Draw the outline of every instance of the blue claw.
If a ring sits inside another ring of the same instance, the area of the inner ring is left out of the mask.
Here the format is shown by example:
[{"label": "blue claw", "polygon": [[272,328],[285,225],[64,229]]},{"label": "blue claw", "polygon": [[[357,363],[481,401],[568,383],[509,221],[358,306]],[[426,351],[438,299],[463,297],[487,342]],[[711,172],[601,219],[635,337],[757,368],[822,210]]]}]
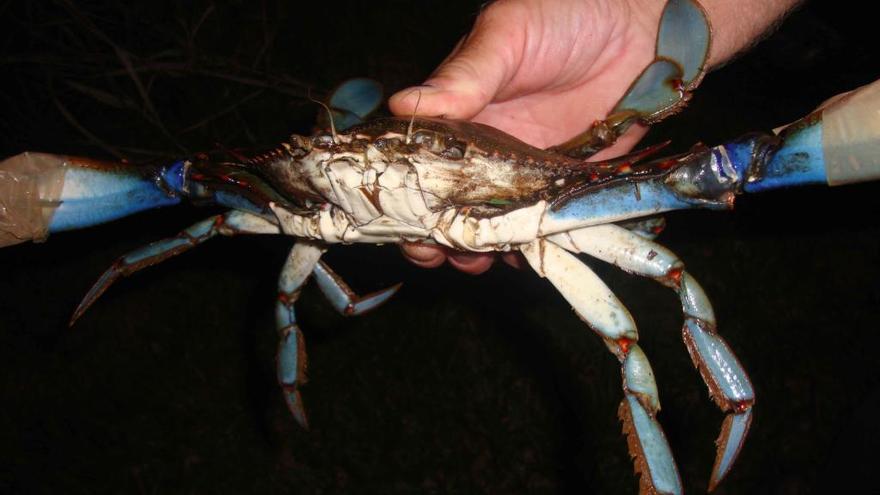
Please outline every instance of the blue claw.
[{"label": "blue claw", "polygon": [[43,240],[51,233],[82,228],[107,222],[142,211],[180,203],[184,164],[179,162],[166,166],[139,166],[54,154],[26,152],[0,161],[0,202],[4,206],[0,211],[0,246],[31,240]]},{"label": "blue claw", "polygon": [[683,99],[681,86],[677,83],[682,77],[682,69],[680,65],[672,61],[663,59],[655,61],[648,66],[630,88],[624,97],[612,111],[612,114],[630,112],[639,119],[652,122],[663,118],[670,110],[677,107]]},{"label": "blue claw", "polygon": [[343,82],[332,94],[328,101],[333,117],[336,129],[341,131],[363,122],[366,117],[377,109],[382,102],[383,92],[381,84],[374,80],[366,78],[355,78]]},{"label": "blue claw", "polygon": [[656,58],[642,73],[611,113],[630,111],[638,115],[640,120],[649,123],[655,122],[680,109],[689,98],[689,92],[697,86],[705,73],[711,35],[711,29],[705,13],[698,3],[688,0],[670,0],[664,9],[659,28],[656,50]]},{"label": "blue claw", "polygon": [[320,289],[337,312],[346,316],[356,316],[376,308],[385,302],[398,291],[402,284],[399,283],[385,289],[363,296],[356,295],[345,282],[323,262],[319,262],[314,269],[313,274]]},{"label": "blue claw", "polygon": [[143,211],[180,203],[181,198],[178,192],[183,180],[183,162],[178,162],[166,167],[135,166],[121,163],[94,162],[79,158],[67,158],[63,190],[49,228],[51,233],[82,228],[107,222]]},{"label": "blue claw", "polygon": [[645,410],[636,396],[627,392],[625,399],[621,404],[618,413],[623,425],[623,431],[627,438],[630,454],[635,460],[636,470],[640,475],[640,493],[679,494],[683,492],[681,481],[671,450],[664,434],[656,419]]},{"label": "blue claw", "polygon": [[558,146],[553,146],[551,150],[576,158],[585,158],[612,144],[635,123],[653,124],[680,110],[690,98],[690,93],[699,83],[705,73],[710,43],[711,31],[706,14],[700,5],[694,0],[670,0],[664,9],[659,28],[654,61],[647,66],[604,120],[596,123],[587,131]]},{"label": "blue claw", "polygon": [[681,66],[683,83],[686,88],[691,89],[699,82],[705,72],[705,68],[711,41],[711,28],[705,12],[696,2],[685,0],[669,0],[664,10],[659,27],[656,53],[658,58],[665,58],[676,62]]}]

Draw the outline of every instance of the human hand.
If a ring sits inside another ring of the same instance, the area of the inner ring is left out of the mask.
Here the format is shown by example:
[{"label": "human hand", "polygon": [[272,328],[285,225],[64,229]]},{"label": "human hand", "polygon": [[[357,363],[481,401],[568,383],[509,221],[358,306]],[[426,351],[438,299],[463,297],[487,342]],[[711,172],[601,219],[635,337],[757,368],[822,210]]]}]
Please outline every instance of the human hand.
[{"label": "human hand", "polygon": [[[663,2],[646,3],[647,9],[635,9],[627,2],[569,0],[546,2],[538,0],[510,0],[492,3],[479,16],[471,33],[461,41],[452,53],[422,87],[404,90],[391,97],[391,110],[400,115],[416,114],[457,119],[471,119],[500,129],[541,148],[562,142],[605,116],[626,90],[629,84],[653,58],[656,33]],[[447,259],[456,269],[475,274],[487,271],[496,257],[490,253],[465,253],[422,244],[407,244],[402,248],[411,261],[422,267],[437,267]],[[644,129],[632,129],[608,153],[621,153],[632,147],[644,133]],[[517,258],[505,254],[506,261],[516,263]]]},{"label": "human hand", "polygon": [[[654,58],[657,29],[665,0],[557,0],[550,2],[539,0],[501,0],[491,4],[482,11],[470,32],[422,86],[401,90],[388,101],[392,111],[399,115],[441,116],[452,119],[469,119],[493,126],[541,148],[560,143],[578,134],[607,115],[639,74]],[[712,20],[723,19],[723,29],[712,31],[715,36],[710,54],[710,66],[721,63],[745,46],[797,0],[743,0],[756,8],[745,9],[732,0],[705,0],[703,4]],[[437,267],[448,259],[453,266],[468,273],[477,274],[486,271],[496,258],[490,253],[465,253],[423,244],[405,244],[402,249],[411,262],[423,267]],[[611,147],[594,156],[599,159],[624,153],[633,147],[647,130],[636,124]],[[506,261],[515,263],[516,257],[504,255]]]}]

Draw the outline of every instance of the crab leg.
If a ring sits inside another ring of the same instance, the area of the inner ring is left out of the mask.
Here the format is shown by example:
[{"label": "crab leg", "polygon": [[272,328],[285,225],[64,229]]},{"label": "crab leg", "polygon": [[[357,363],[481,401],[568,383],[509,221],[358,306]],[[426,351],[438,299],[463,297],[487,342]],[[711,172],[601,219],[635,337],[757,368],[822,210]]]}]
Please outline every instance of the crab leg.
[{"label": "crab leg", "polygon": [[220,234],[229,236],[243,234],[279,234],[278,226],[259,216],[241,211],[232,211],[227,213],[210,217],[193,225],[174,236],[150,244],[137,249],[117,259],[101,276],[88,292],[73,314],[70,321],[70,326],[117,280],[191,249]]},{"label": "crab leg", "polygon": [[292,248],[282,269],[278,285],[278,298],[276,304],[276,323],[279,334],[279,345],[277,353],[277,374],[279,383],[282,388],[286,404],[296,420],[303,428],[308,428],[308,422],[298,387],[306,382],[305,372],[307,363],[303,335],[296,321],[294,303],[299,297],[302,286],[316,266],[324,250],[319,244],[309,241],[300,241]]},{"label": "crab leg", "polygon": [[325,262],[320,262],[314,267],[313,274],[319,288],[337,312],[345,316],[359,315],[376,308],[385,302],[396,293],[402,284],[400,283],[365,296],[358,296]]},{"label": "crab leg", "polygon": [[401,284],[396,285],[363,297],[357,296],[340,277],[333,272],[325,263],[318,261],[324,250],[322,245],[312,241],[300,240],[290,252],[280,275],[278,299],[276,305],[276,323],[280,338],[277,359],[277,368],[278,380],[282,388],[287,405],[297,422],[304,428],[308,428],[307,416],[304,409],[299,389],[306,381],[306,368],[307,360],[302,333],[296,321],[294,304],[299,297],[301,289],[310,274],[314,275],[320,289],[337,311],[344,315],[358,315],[375,308],[388,300],[399,288]]},{"label": "crab leg", "polygon": [[600,188],[588,188],[553,203],[541,220],[540,235],[549,235],[595,225],[626,220],[672,210],[697,208],[728,209],[733,207],[736,195],[797,186],[826,184],[832,186],[880,179],[880,80],[836,98],[825,107],[784,128],[780,134],[752,133],[721,145],[710,148],[699,146],[687,154],[650,161],[637,166],[642,172],[651,171],[640,179],[629,174],[622,174],[609,184]]},{"label": "crab leg", "polygon": [[619,415],[624,424],[624,432],[627,436],[630,453],[634,458],[636,471],[641,473],[640,486],[642,493],[678,494],[682,492],[681,482],[671,450],[656,417],[660,407],[656,385],[649,361],[637,343],[638,336],[635,324],[628,311],[604,283],[585,265],[574,256],[553,243],[540,239],[520,248],[526,259],[539,275],[547,278],[573,307],[578,316],[602,337],[610,351],[621,361],[624,397],[619,410]]},{"label": "crab leg", "polygon": [[727,412],[717,444],[717,454],[709,485],[710,492],[728,473],[742,447],[750,425],[754,400],[753,388],[745,371],[725,341],[717,334],[714,314],[708,298],[696,280],[684,270],[684,265],[671,251],[650,240],[614,225],[602,225],[549,236],[550,240],[571,251],[584,253],[620,267],[629,272],[652,278],[674,289],[680,296],[685,319],[683,337],[691,357],[709,388],[710,395],[721,409]]}]

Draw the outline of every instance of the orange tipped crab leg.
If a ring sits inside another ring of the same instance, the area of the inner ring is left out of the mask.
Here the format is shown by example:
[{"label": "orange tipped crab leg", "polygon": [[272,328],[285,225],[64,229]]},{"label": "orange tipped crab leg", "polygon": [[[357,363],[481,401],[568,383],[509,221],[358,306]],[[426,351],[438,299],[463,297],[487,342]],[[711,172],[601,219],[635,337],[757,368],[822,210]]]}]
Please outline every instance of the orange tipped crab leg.
[{"label": "orange tipped crab leg", "polygon": [[727,413],[717,444],[718,450],[710,481],[710,491],[722,480],[729,471],[742,447],[750,425],[755,397],[753,388],[745,371],[727,344],[717,332],[713,310],[706,294],[693,277],[685,271],[683,263],[665,247],[616,225],[609,224],[579,229],[566,233],[549,236],[550,240],[573,252],[581,252],[618,266],[626,271],[654,279],[674,289],[680,296],[685,319],[682,331],[684,340],[694,363],[708,387],[711,396],[720,408]]},{"label": "orange tipped crab leg", "polygon": [[364,297],[358,297],[325,263],[318,261],[324,250],[323,244],[301,240],[291,250],[280,275],[276,308],[276,323],[280,338],[277,359],[277,374],[288,408],[301,426],[307,428],[308,422],[299,389],[306,381],[306,366],[307,360],[302,332],[297,323],[294,304],[299,297],[301,289],[310,275],[314,275],[319,287],[337,311],[344,315],[359,315],[386,302],[399,288],[399,284]]},{"label": "orange tipped crab leg", "polygon": [[[298,388],[304,382],[305,356],[302,334],[296,323],[293,304],[298,297],[300,287],[311,273],[315,274],[319,288],[337,310],[344,315],[357,315],[381,305],[395,293],[400,284],[360,298],[326,265],[318,262],[322,249],[318,244],[302,241],[294,247],[282,272],[279,288],[277,317],[280,336],[278,355],[278,376],[289,408],[298,422],[305,427],[307,423]],[[219,235],[258,234],[280,234],[279,226],[257,215],[239,211],[232,211],[225,214],[213,216],[195,224],[173,237],[161,240],[135,250],[118,259],[99,279],[89,291],[72,316],[71,325],[117,280],[191,249]]]},{"label": "orange tipped crab leg", "polygon": [[277,353],[277,375],[279,383],[282,388],[288,408],[298,423],[305,429],[309,426],[298,388],[306,381],[306,356],[303,336],[296,320],[294,304],[299,297],[302,286],[317,264],[324,247],[314,242],[302,241],[293,246],[282,269],[278,284],[278,296],[276,306],[276,323],[279,334],[279,345]]},{"label": "orange tipped crab leg", "polygon": [[637,472],[641,474],[641,493],[682,494],[681,482],[671,450],[656,417],[660,407],[657,389],[649,361],[637,343],[638,336],[635,324],[628,311],[604,283],[585,265],[574,256],[552,242],[539,239],[520,248],[529,263],[539,275],[548,279],[574,308],[579,317],[602,337],[610,351],[620,360],[623,378],[624,399],[619,412]]}]

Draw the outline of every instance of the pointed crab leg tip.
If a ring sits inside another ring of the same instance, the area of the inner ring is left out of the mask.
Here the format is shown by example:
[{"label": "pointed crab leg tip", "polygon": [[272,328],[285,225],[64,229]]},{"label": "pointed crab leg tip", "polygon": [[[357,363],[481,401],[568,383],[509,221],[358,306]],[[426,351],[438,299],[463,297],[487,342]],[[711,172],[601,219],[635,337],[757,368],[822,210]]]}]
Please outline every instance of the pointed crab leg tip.
[{"label": "pointed crab leg tip", "polygon": [[305,415],[304,411],[301,411],[300,414],[294,414],[294,419],[303,430],[308,431],[310,429],[307,417]]},{"label": "pointed crab leg tip", "polygon": [[122,274],[118,269],[117,264],[115,264],[101,275],[101,276],[89,290],[83,299],[76,308],[68,324],[69,326],[73,326],[76,321],[94,304],[115,281],[117,281]]},{"label": "pointed crab leg tip", "polygon": [[91,302],[84,300],[79,305],[75,310],[70,319],[68,323],[68,327],[73,327],[74,325],[83,315],[91,306]]},{"label": "pointed crab leg tip", "polygon": [[708,491],[712,492],[730,471],[745,441],[752,418],[752,410],[750,406],[739,413],[729,414],[724,420],[719,438],[716,442],[718,449],[709,484]]},{"label": "pointed crab leg tip", "polygon": [[301,397],[298,391],[285,391],[284,394],[285,401],[289,411],[301,428],[307,431],[309,430],[309,425],[307,416],[303,406]]},{"label": "pointed crab leg tip", "polygon": [[362,314],[378,307],[385,303],[388,300],[402,287],[402,283],[397,283],[397,284],[368,295],[353,303],[349,307],[346,311],[346,314],[356,316]]}]

